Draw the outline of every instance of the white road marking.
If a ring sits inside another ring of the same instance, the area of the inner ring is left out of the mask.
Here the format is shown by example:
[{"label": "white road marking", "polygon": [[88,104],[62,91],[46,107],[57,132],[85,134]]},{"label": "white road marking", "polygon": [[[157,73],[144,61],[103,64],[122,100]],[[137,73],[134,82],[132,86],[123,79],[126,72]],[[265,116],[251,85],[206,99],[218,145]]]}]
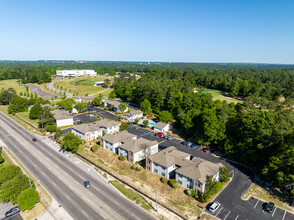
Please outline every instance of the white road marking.
[{"label": "white road marking", "polygon": [[277,206],[276,206],[272,215],[273,217],[277,208]]},{"label": "white road marking", "polygon": [[234,170],[232,170],[229,174],[233,173],[232,174],[232,180],[234,176]]},{"label": "white road marking", "polygon": [[64,195],[70,200],[69,196],[65,193]]},{"label": "white road marking", "polygon": [[81,162],[77,161],[74,163],[78,164]]},{"label": "white road marking", "polygon": [[254,207],[254,209],[255,209],[259,201],[258,199]]},{"label": "white road marking", "polygon": [[223,208],[224,207],[222,207],[215,216],[216,217],[220,212]]},{"label": "white road marking", "polygon": [[91,168],[89,168],[88,171],[91,171]]},{"label": "white road marking", "polygon": [[229,212],[225,217],[223,220],[225,220],[230,213],[232,211],[229,211]]},{"label": "white road marking", "polygon": [[239,216],[239,215],[234,219],[237,220]]},{"label": "white road marking", "polygon": [[285,210],[282,220],[284,220],[285,216],[287,212]]},{"label": "white road marking", "polygon": [[82,210],[81,210],[85,216],[90,217]]}]

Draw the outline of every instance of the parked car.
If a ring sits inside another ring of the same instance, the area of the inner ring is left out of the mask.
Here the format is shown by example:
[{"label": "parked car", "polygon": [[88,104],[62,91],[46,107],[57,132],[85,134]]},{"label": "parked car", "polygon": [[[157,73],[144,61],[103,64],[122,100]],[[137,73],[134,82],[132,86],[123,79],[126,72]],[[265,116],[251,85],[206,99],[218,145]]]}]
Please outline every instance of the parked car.
[{"label": "parked car", "polygon": [[169,137],[165,134],[161,135],[162,138],[167,139]]},{"label": "parked car", "polygon": [[263,206],[264,211],[271,213],[274,207],[274,203],[270,202],[269,203],[265,203]]},{"label": "parked car", "polygon": [[203,151],[206,152],[210,151],[210,147],[208,146],[206,147],[205,148],[204,146]]},{"label": "parked car", "polygon": [[184,141],[180,143],[183,145],[186,145],[186,142]]},{"label": "parked car", "polygon": [[171,136],[168,136],[167,139],[170,140],[175,139]]},{"label": "parked car", "polygon": [[163,135],[165,133],[161,132],[159,132],[154,135],[159,137]]},{"label": "parked car", "polygon": [[190,147],[191,146],[194,144],[191,142],[186,142],[186,146]]},{"label": "parked car", "polygon": [[85,180],[84,185],[86,188],[90,188],[91,187],[90,182],[91,181],[86,181]]},{"label": "parked car", "polygon": [[37,142],[37,139],[36,138],[32,138],[33,143],[34,142]]},{"label": "parked car", "polygon": [[196,144],[192,144],[191,147],[193,149],[197,147],[197,145]]},{"label": "parked car", "polygon": [[213,213],[220,207],[220,203],[216,202],[215,202],[209,207],[209,211]]},{"label": "parked car", "polygon": [[12,208],[8,211],[5,213],[5,217],[9,217],[15,214],[20,212],[20,208],[18,206],[13,208]]}]

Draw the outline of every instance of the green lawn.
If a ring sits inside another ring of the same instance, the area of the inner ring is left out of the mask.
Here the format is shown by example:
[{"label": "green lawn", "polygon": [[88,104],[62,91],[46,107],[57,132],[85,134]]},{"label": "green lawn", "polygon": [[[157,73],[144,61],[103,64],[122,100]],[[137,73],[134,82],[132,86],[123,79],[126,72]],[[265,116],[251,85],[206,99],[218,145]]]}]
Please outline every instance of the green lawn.
[{"label": "green lawn", "polygon": [[18,112],[20,113],[16,113],[16,115],[29,123],[35,126],[36,127],[38,127],[38,121],[37,119],[35,120],[30,119],[29,116],[29,112]]},{"label": "green lawn", "polygon": [[0,89],[4,88],[2,89],[14,88],[19,96],[20,91],[21,92],[25,92],[26,90],[25,86],[20,86],[17,79],[12,79],[10,80],[1,80],[0,83]]},{"label": "green lawn", "polygon": [[236,103],[241,103],[244,101],[230,97],[229,95],[223,92],[218,90],[207,89],[200,91],[203,93],[208,93],[212,95],[213,97],[214,102],[216,100],[224,101],[225,100],[229,103],[233,102]]},{"label": "green lawn", "polygon": [[114,186],[122,193],[131,200],[134,201],[142,207],[147,210],[149,210],[153,208],[147,203],[145,199],[144,199],[137,193],[131,189],[129,188],[125,188],[125,186],[121,183],[116,180],[112,181],[109,182]]},{"label": "green lawn", "polygon": [[[109,94],[112,90],[110,91],[106,89],[108,88],[104,88],[101,86],[93,86],[95,81],[103,81],[108,78],[102,77],[97,78],[89,77],[80,77],[76,78],[68,79],[57,82],[54,86],[58,89],[64,91],[71,93],[76,93],[73,95],[82,96],[83,96],[87,94],[90,96],[92,95],[95,96],[97,95],[101,92],[103,96],[104,95],[109,95]],[[79,82],[78,86],[75,82]],[[56,87],[59,86],[59,88]]]},{"label": "green lawn", "polygon": [[[39,134],[40,132],[27,124],[21,120],[11,114],[8,114],[8,106],[0,106],[0,111],[5,114],[12,119],[22,126],[26,129],[34,133],[35,133]],[[17,115],[20,117],[22,116]],[[22,118],[25,120],[27,119]],[[16,113],[19,114],[21,113]]]}]

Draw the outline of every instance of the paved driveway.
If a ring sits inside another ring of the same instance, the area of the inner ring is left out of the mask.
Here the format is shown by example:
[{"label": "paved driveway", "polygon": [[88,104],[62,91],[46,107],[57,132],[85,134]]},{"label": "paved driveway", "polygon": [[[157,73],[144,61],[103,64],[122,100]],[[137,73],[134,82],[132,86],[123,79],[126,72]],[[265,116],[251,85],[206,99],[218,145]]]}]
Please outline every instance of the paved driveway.
[{"label": "paved driveway", "polygon": [[7,218],[5,217],[5,213],[11,209],[12,208],[17,206],[15,205],[10,204],[12,203],[0,203],[0,220],[8,219],[11,220],[22,220],[22,218],[19,213]]},{"label": "paved driveway", "polygon": [[160,143],[159,146],[162,149],[171,146],[175,146],[179,150],[183,151],[192,155],[193,156],[202,158],[212,162],[224,164],[230,171],[233,177],[231,182],[215,200],[221,204],[220,208],[216,211],[213,215],[223,220],[265,220],[269,219],[276,220],[287,220],[294,219],[293,215],[285,211],[275,207],[272,213],[267,213],[263,211],[262,206],[262,202],[255,199],[250,199],[247,201],[242,200],[241,197],[248,188],[253,181],[253,174],[251,170],[242,166],[226,160],[226,159],[214,156],[209,152],[203,152],[202,147],[198,146],[193,149],[181,144],[182,141],[177,139],[168,140],[160,137],[155,136],[155,132],[141,127],[130,126],[128,130],[131,133],[138,135],[138,137],[143,137],[150,140],[155,140]]},{"label": "paved driveway", "polygon": [[[58,93],[64,94],[64,91],[59,90],[53,87],[53,86],[56,81],[53,81],[47,85],[47,89],[48,87],[49,89],[54,91]],[[65,91],[65,95],[69,98],[73,98],[73,94],[66,92]]]},{"label": "paved driveway", "polygon": [[30,90],[31,93],[35,93],[39,96],[46,98],[53,98],[56,96],[50,93],[45,92],[38,86],[30,84],[26,84],[26,86],[28,86]]},{"label": "paved driveway", "polygon": [[91,111],[96,111],[97,114],[102,118],[108,117],[112,120],[117,119],[115,118],[120,118],[114,114],[107,111],[103,109],[96,107],[92,106],[88,106],[88,109],[86,110]]}]

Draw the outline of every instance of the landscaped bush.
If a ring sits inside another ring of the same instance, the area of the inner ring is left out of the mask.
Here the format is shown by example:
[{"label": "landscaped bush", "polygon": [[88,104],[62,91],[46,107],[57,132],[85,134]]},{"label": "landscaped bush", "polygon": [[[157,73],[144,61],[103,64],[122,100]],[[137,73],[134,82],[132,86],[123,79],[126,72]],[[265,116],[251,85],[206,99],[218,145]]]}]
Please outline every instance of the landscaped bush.
[{"label": "landscaped bush", "polygon": [[167,183],[168,181],[169,180],[165,177],[161,177],[160,179],[162,183]]},{"label": "landscaped bush", "polygon": [[142,169],[137,166],[133,165],[131,168],[131,169],[136,171],[138,172],[142,171],[140,170]]},{"label": "landscaped bush", "polygon": [[187,195],[194,197],[195,197],[196,192],[195,191],[194,189],[187,189],[186,191]]},{"label": "landscaped bush", "polygon": [[125,156],[123,155],[121,155],[117,158],[122,161],[126,160]]},{"label": "landscaped bush", "polygon": [[91,151],[94,152],[96,152],[98,150],[99,146],[100,145],[95,145],[91,147]]},{"label": "landscaped bush", "polygon": [[127,130],[129,128],[129,124],[127,123],[122,123],[120,127],[121,130],[124,131],[122,130]]},{"label": "landscaped bush", "polygon": [[207,182],[206,184],[206,188],[204,193],[200,194],[199,195],[197,199],[195,195],[195,197],[198,201],[203,202],[203,203],[208,201],[212,196],[216,194],[222,189],[223,185],[221,182],[217,182],[213,180],[212,181],[212,177],[210,177]]},{"label": "landscaped bush", "polygon": [[179,186],[179,185],[178,181],[174,179],[170,179],[168,182],[168,184],[174,188],[180,187]]},{"label": "landscaped bush", "polygon": [[221,167],[220,170],[220,182],[226,182],[224,183],[228,182],[231,176],[229,173],[229,170],[225,167]]},{"label": "landscaped bush", "polygon": [[19,194],[17,198],[17,203],[21,210],[22,211],[27,210],[31,210],[35,205],[40,200],[38,192],[34,189],[33,188],[30,188],[26,189]]},{"label": "landscaped bush", "polygon": [[50,132],[55,132],[57,130],[57,126],[55,125],[46,125],[45,129]]}]

